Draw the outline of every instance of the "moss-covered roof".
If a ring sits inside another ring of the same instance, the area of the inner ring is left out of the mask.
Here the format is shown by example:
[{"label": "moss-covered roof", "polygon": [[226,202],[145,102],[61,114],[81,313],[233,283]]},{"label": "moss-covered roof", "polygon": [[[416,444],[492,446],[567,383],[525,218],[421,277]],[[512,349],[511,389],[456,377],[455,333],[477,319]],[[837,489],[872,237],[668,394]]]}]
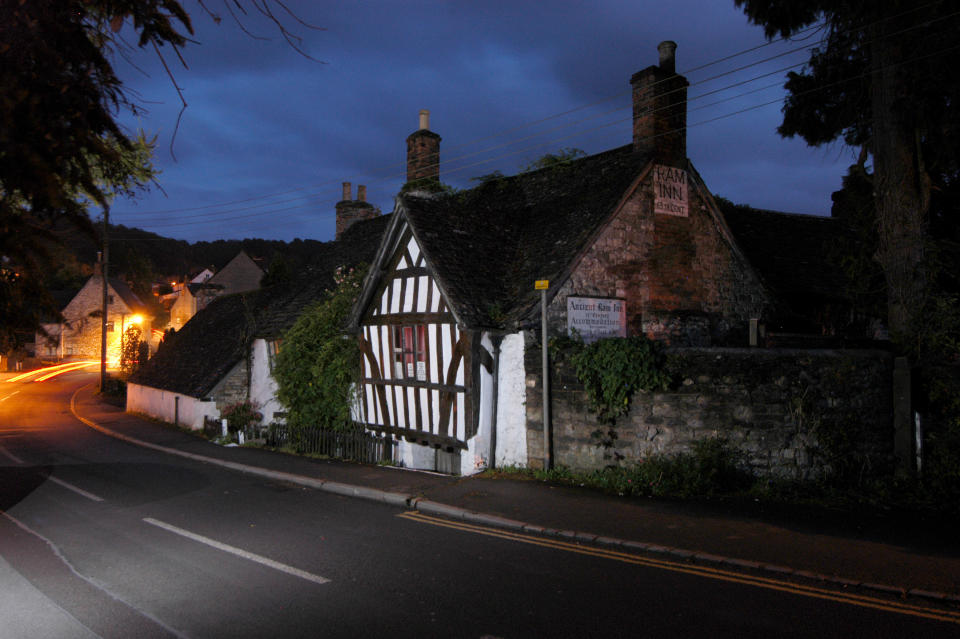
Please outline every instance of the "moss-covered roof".
[{"label": "moss-covered roof", "polygon": [[828,258],[841,235],[850,232],[845,225],[834,218],[800,214],[793,214],[757,209],[743,205],[735,205],[721,199],[718,205],[740,248],[760,275],[766,285],[780,302],[795,308],[812,299],[843,301],[848,299],[847,288],[843,272]]},{"label": "moss-covered roof", "polygon": [[573,258],[583,250],[601,225],[607,220],[647,162],[630,145],[516,176],[490,180],[469,191],[450,194],[407,193],[399,198],[398,208],[406,216],[420,245],[460,320],[475,327],[500,327],[524,320],[534,311],[540,297],[533,284],[538,279],[560,280],[571,266]]}]

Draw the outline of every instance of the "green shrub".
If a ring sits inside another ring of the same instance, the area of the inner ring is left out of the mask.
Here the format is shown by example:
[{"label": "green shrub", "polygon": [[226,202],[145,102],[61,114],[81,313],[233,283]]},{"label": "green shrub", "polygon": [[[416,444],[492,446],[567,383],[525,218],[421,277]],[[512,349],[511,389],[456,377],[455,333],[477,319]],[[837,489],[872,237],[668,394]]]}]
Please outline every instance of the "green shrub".
[{"label": "green shrub", "polygon": [[602,339],[592,343],[576,346],[569,358],[578,378],[587,392],[593,409],[601,422],[612,424],[616,419],[629,411],[630,401],[636,391],[666,390],[670,383],[670,375],[664,370],[665,358],[658,344],[642,335],[631,337]]},{"label": "green shrub", "polygon": [[706,439],[694,442],[692,452],[673,455],[655,455],[634,463],[618,466],[612,466],[588,473],[576,473],[562,467],[546,471],[534,471],[534,476],[539,479],[591,487],[622,496],[646,496],[687,498],[712,496],[735,493],[749,489],[756,479],[746,468],[740,455],[722,439]]},{"label": "green shrub", "polygon": [[256,402],[249,399],[226,406],[220,413],[222,418],[227,419],[228,423],[228,430],[231,432],[244,431],[251,425],[259,423],[263,417]]},{"label": "green shrub", "polygon": [[329,291],[325,299],[307,308],[297,321],[284,336],[275,364],[273,373],[278,385],[277,397],[287,410],[287,422],[293,434],[299,429],[317,427],[336,429],[352,428],[351,410],[360,370],[360,355],[357,342],[344,334],[344,325],[362,282],[365,268],[345,270],[339,268],[335,277],[337,285],[334,291]]}]

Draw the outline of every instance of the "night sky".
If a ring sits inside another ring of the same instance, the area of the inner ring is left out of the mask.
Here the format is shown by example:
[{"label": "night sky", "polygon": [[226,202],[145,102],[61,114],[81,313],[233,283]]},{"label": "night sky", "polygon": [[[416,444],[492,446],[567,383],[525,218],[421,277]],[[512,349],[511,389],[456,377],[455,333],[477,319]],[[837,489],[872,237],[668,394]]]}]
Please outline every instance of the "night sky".
[{"label": "night sky", "polygon": [[[810,149],[801,139],[785,140],[778,136],[786,68],[799,69],[820,35],[816,32],[767,46],[761,28],[750,25],[731,0],[674,0],[670,2],[400,2],[286,2],[301,19],[326,30],[310,30],[275,8],[289,31],[303,38],[302,49],[320,62],[310,61],[288,46],[272,22],[254,13],[240,19],[253,38],[240,28],[220,1],[205,2],[223,18],[218,26],[194,1],[183,1],[193,19],[197,43],[185,47],[186,70],[168,46],[161,50],[188,104],[170,149],[181,101],[153,49],[133,51],[128,62],[118,56],[115,68],[145,113],[136,118],[123,114],[122,124],[158,135],[154,163],[161,171],[159,185],[135,199],[114,202],[110,221],[189,241],[248,238],[330,240],[334,232],[334,204],[341,199],[341,182],[368,185],[368,200],[388,212],[405,177],[405,137],[417,128],[419,109],[431,110],[430,129],[441,135],[441,181],[463,189],[472,186],[471,178],[498,170],[511,175],[544,154],[573,146],[593,154],[631,141],[630,75],[658,61],[657,44],[665,39],[677,42],[677,70],[688,78],[688,155],[712,192],[738,203],[789,212],[826,215],[853,153],[840,145]],[[134,43],[131,30],[120,33]]]}]

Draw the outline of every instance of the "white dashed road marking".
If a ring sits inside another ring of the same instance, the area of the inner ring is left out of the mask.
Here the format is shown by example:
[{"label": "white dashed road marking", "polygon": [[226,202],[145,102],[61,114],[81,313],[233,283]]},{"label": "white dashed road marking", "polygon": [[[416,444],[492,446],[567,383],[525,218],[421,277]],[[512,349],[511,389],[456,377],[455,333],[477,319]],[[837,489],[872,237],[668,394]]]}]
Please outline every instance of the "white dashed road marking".
[{"label": "white dashed road marking", "polygon": [[180,528],[152,518],[144,518],[143,521],[168,531],[217,549],[271,568],[299,578],[319,584],[325,584],[331,580],[244,550],[225,544],[209,538]]}]

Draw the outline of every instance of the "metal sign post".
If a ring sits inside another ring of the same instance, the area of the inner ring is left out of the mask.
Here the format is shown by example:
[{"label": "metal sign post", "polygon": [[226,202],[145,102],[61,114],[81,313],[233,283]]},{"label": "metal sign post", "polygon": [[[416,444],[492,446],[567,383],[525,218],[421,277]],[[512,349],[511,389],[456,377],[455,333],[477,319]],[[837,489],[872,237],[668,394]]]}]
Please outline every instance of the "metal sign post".
[{"label": "metal sign post", "polygon": [[549,429],[550,425],[549,381],[548,358],[548,336],[547,313],[547,292],[549,285],[549,280],[536,280],[535,285],[535,290],[541,290],[542,339],[542,388],[543,392],[542,405],[543,429],[543,470],[549,470],[551,466]]}]

